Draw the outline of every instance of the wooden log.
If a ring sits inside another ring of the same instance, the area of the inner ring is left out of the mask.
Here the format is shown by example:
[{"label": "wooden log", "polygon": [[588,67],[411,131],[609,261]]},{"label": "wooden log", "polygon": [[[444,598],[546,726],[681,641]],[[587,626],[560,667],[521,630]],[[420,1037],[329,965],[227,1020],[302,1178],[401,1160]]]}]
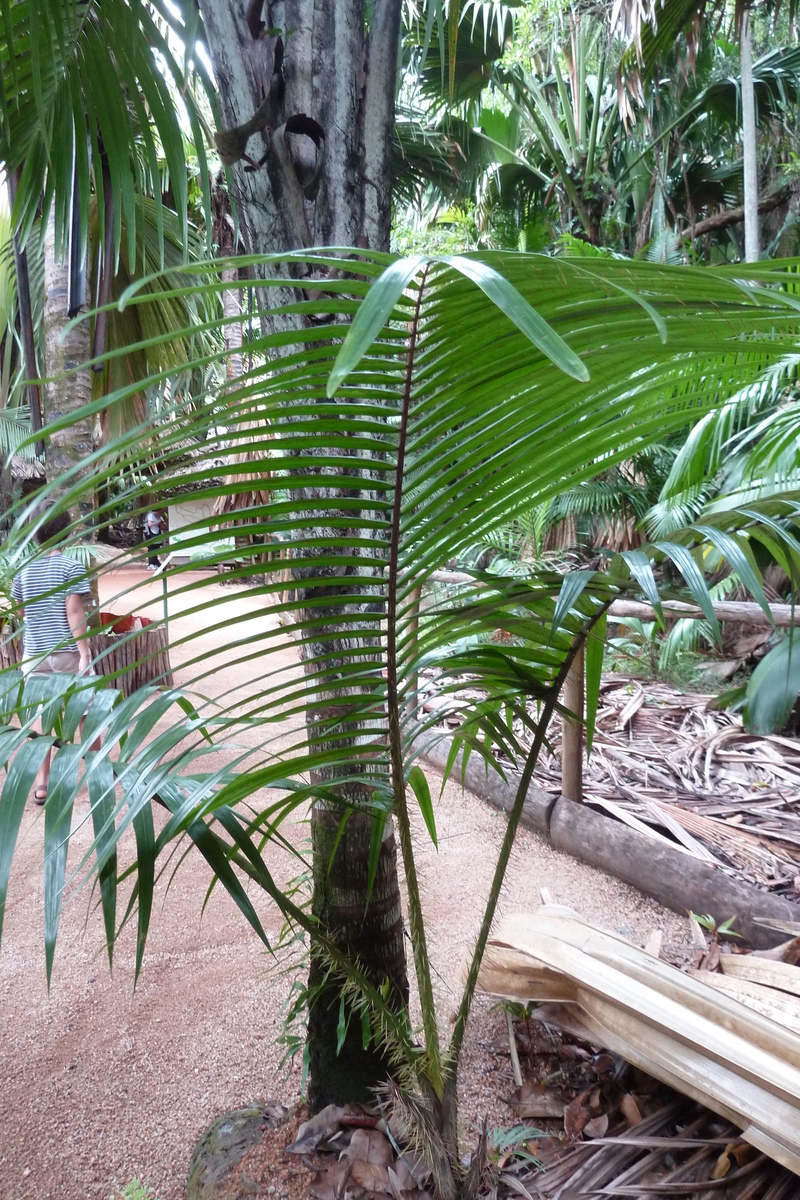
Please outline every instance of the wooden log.
[{"label": "wooden log", "polygon": [[[771,627],[771,623],[759,605],[755,602],[714,600],[713,606],[717,619],[761,627]],[[620,599],[614,601],[610,607],[608,616],[610,620],[622,618],[626,616],[649,620],[655,619],[655,611],[650,603]],[[800,625],[800,611],[789,604],[770,604],[769,608],[775,625],[779,627],[790,627],[794,624]],[[662,606],[665,616],[672,618],[703,618],[704,614],[700,608],[692,604],[679,601],[664,601]],[[476,584],[476,579],[464,572],[441,570],[432,572],[428,578],[433,582],[454,585]]]},{"label": "wooden log", "polygon": [[677,912],[693,911],[712,914],[719,923],[732,916],[737,916],[736,928],[755,948],[770,948],[785,939],[785,935],[759,924],[757,918],[788,921],[797,919],[800,912],[797,905],[731,877],[714,865],[696,859],[596,812],[586,804],[579,805],[560,797],[553,807],[549,824],[550,839],[553,846],[632,885]]},{"label": "wooden log", "polygon": [[[740,601],[713,601],[714,612],[719,620],[771,629],[771,624],[765,613],[757,603]],[[652,605],[646,602],[627,600],[615,600],[609,608],[609,620],[619,620],[626,617],[634,617],[649,621],[655,619],[655,611]],[[698,606],[678,601],[664,601],[662,606],[665,617],[677,619],[684,618],[700,619],[706,616]],[[800,611],[787,604],[770,604],[769,608],[775,625],[779,627],[789,627],[800,624]]]},{"label": "wooden log", "polygon": [[[800,906],[730,876],[714,864],[691,856],[684,848],[670,843],[664,836],[641,833],[595,811],[587,804],[579,805],[530,784],[520,823],[560,850],[637,888],[672,910],[685,915],[688,909],[713,915],[719,922],[736,915],[736,928],[755,949],[766,950],[783,943],[787,934],[780,929],[759,923],[763,920],[784,925],[800,919]],[[502,812],[509,812],[515,798],[518,775],[509,771],[507,780],[488,772],[474,753],[469,760],[463,785],[474,794]],[[429,731],[415,743],[415,753],[437,770],[444,771],[453,739]],[[458,783],[462,782],[462,757],[459,753],[451,778]]]}]

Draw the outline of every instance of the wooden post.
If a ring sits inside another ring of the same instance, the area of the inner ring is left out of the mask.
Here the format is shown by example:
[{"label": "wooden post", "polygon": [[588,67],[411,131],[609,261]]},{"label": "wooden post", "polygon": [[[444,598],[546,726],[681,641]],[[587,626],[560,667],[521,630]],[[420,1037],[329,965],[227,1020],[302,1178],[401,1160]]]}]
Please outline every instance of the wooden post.
[{"label": "wooden post", "polygon": [[562,702],[565,708],[576,714],[575,718],[562,717],[562,793],[565,798],[578,802],[582,801],[582,780],[585,700],[584,695],[584,649],[582,645],[574,660],[564,685],[562,696]]}]

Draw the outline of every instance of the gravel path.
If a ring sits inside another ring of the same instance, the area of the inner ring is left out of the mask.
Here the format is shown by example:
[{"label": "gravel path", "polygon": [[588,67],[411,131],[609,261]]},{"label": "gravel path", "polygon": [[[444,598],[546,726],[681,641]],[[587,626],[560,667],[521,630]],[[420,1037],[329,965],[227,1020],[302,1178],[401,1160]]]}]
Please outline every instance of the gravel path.
[{"label": "gravel path", "polygon": [[[30,805],[25,813],[9,891],[0,966],[0,1200],[105,1200],[136,1175],[153,1185],[162,1200],[183,1200],[189,1158],[197,1137],[222,1111],[265,1097],[292,1103],[299,1094],[299,1071],[279,1072],[282,1049],[274,1042],[289,984],[224,892],[216,888],[203,911],[210,874],[194,855],[159,880],[144,968],[135,993],[132,972],[134,929],[124,931],[117,945],[113,976],[101,951],[101,921],[86,890],[73,896],[63,912],[50,996],[44,981],[41,811]],[[451,782],[437,809],[439,851],[418,831],[420,877],[428,915],[430,946],[444,1019],[455,1009],[460,964],[477,927],[502,829],[502,817]],[[657,926],[668,940],[684,941],[682,922],[634,890],[550,849],[533,835],[522,830],[512,857],[501,910],[525,910],[539,903],[539,888],[548,887],[556,900],[641,941]],[[513,1088],[507,1059],[495,1051],[504,1027],[485,999],[477,1004],[465,1047],[462,1114],[467,1131],[487,1113],[491,1124],[508,1121],[509,1111],[499,1100]],[[276,628],[256,597],[212,581],[203,589],[215,621],[251,614],[249,632],[256,637]],[[116,612],[160,607],[160,583],[128,571],[106,575],[101,600]],[[202,653],[216,672],[202,686],[207,695],[246,685],[247,668],[213,657],[218,641],[212,631],[191,644],[188,654]],[[209,628],[209,610],[181,615],[187,600],[170,596],[172,641]],[[274,849],[270,863],[279,881],[297,874],[296,859]],[[251,895],[268,932],[277,933],[280,917],[256,892]],[[75,864],[91,840],[86,822],[73,839],[70,862]],[[111,597],[135,580],[141,585],[134,598],[113,602]],[[76,803],[76,823],[89,814],[85,792]],[[281,653],[288,670],[296,660],[292,648]],[[180,682],[181,647],[171,655]],[[299,842],[307,836],[303,825],[294,831]]]}]

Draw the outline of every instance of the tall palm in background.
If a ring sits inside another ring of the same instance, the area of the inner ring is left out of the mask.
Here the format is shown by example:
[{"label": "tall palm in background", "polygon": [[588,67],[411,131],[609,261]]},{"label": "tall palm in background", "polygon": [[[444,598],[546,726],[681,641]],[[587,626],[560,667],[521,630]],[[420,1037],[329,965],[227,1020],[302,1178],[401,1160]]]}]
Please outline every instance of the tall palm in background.
[{"label": "tall palm in background", "polygon": [[[29,0],[6,7],[2,46],[3,86],[0,98],[0,157],[13,184],[12,228],[18,252],[31,256],[44,247],[44,297],[42,360],[24,362],[28,377],[60,377],[43,388],[44,422],[61,424],[50,436],[45,453],[50,478],[64,481],[81,471],[95,439],[91,417],[68,419],[83,411],[99,387],[88,368],[74,369],[105,349],[109,318],[100,315],[91,328],[88,320],[75,320],[88,306],[109,304],[123,255],[124,270],[146,272],[165,265],[165,244],[178,248],[181,262],[190,251],[187,196],[188,176],[184,123],[191,130],[207,199],[208,183],[200,120],[183,65],[176,60],[171,32],[189,18],[176,6],[159,7],[120,0],[107,4],[83,4],[65,0]],[[167,170],[176,209],[170,216],[162,199],[162,173]],[[83,498],[83,510],[91,511],[91,499]],[[90,242],[94,269],[88,273]]]},{"label": "tall palm in background", "polygon": [[[704,22],[721,26],[725,20],[727,5],[716,0],[678,0],[662,8],[651,0],[615,0],[611,23],[632,46],[620,67],[620,81],[629,97],[625,105],[625,112],[632,117],[634,107],[642,98],[660,63],[670,52],[677,41],[682,42],[686,62],[691,70],[704,30]],[[741,143],[742,148],[745,240],[745,257],[748,262],[758,261],[760,252],[757,137],[757,108],[752,57],[752,16],[757,6],[750,0],[737,0],[730,15],[739,46]],[[777,13],[781,5],[765,4],[766,11]],[[790,21],[795,17],[794,3],[787,5]]]}]

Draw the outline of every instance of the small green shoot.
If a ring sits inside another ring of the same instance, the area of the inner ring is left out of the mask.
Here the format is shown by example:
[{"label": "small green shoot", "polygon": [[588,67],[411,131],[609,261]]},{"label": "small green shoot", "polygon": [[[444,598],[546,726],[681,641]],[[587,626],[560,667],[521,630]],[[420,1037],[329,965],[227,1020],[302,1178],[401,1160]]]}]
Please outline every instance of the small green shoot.
[{"label": "small green shoot", "polygon": [[699,915],[687,909],[689,916],[693,919],[714,938],[718,938],[722,935],[733,937],[742,938],[741,934],[731,928],[733,924],[737,919],[736,915],[729,918],[722,923],[718,925],[713,917],[709,914]]}]

